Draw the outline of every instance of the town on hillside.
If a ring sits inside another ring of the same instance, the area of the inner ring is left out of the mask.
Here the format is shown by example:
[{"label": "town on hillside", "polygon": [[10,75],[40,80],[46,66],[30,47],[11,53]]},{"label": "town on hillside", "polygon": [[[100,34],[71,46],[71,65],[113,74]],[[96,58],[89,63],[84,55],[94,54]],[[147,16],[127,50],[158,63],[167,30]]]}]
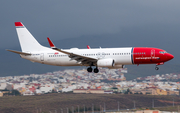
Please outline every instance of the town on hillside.
[{"label": "town on hillside", "polygon": [[132,94],[155,95],[179,95],[180,84],[178,81],[180,78],[180,74],[171,73],[169,74],[156,75],[148,76],[143,78],[141,77],[137,77],[139,78],[133,80],[127,81],[124,75],[124,74],[128,72],[127,68],[121,69],[112,69],[100,68],[100,72],[96,74],[94,73],[89,73],[84,69],[80,70],[70,69],[59,71],[50,72],[43,74],[34,74],[18,76],[12,76],[0,77],[0,96],[21,95],[25,96],[28,95],[40,95],[50,93],[65,93],[69,92],[74,93],[86,93],[107,94],[119,93],[126,94]]}]

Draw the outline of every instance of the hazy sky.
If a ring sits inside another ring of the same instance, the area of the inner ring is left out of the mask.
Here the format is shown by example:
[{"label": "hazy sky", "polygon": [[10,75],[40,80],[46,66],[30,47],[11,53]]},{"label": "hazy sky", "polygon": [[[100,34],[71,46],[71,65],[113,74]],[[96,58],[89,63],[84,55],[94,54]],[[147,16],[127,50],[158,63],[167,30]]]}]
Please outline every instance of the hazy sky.
[{"label": "hazy sky", "polygon": [[[39,42],[48,46],[47,37],[50,37],[57,47],[61,48],[82,47],[86,48],[86,45],[90,45],[92,48],[101,46],[102,47],[155,47],[163,49],[174,55],[175,58],[168,63],[176,66],[171,69],[179,70],[177,65],[179,65],[180,52],[180,0],[0,0],[0,39],[1,37],[0,46],[0,75],[4,76],[7,75],[14,75],[32,73],[39,73],[61,69],[63,67],[58,67],[48,66],[31,62],[20,58],[19,55],[5,51],[5,49],[11,49],[20,50],[19,42],[17,36],[14,23],[18,21],[22,22]],[[171,67],[171,65],[166,64],[163,66],[167,66]],[[143,70],[143,69],[139,67],[139,72]],[[165,69],[162,65],[162,70]],[[151,72],[155,69],[150,69]]]},{"label": "hazy sky", "polygon": [[[28,0],[1,0],[0,5],[0,25],[1,23],[0,32],[1,41],[0,48],[8,48],[19,45],[16,32],[14,25],[14,21],[21,21],[36,38],[39,42],[47,42],[46,37],[49,37],[53,40],[57,40],[65,38],[75,38],[87,35],[119,34],[123,31],[121,30],[125,28],[135,29],[140,27],[147,26],[154,27],[155,30],[161,26],[166,27],[170,26],[175,29],[179,31],[180,19],[180,6],[179,8],[180,1],[178,0],[122,0]],[[177,39],[176,42],[179,41],[178,37],[174,37],[174,39]],[[136,37],[132,37],[132,41],[136,39]]]}]

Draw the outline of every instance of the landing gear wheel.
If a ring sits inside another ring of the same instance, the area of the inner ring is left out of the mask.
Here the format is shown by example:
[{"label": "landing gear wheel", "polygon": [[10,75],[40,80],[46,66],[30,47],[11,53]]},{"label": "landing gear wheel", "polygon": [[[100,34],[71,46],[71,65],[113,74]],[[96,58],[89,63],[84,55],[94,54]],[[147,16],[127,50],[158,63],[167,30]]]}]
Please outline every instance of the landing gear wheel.
[{"label": "landing gear wheel", "polygon": [[159,67],[155,67],[155,70],[159,70]]},{"label": "landing gear wheel", "polygon": [[87,69],[88,72],[92,72],[92,68],[90,67],[88,68]]},{"label": "landing gear wheel", "polygon": [[99,71],[98,67],[97,69],[96,67],[94,70],[94,73],[98,73]]}]

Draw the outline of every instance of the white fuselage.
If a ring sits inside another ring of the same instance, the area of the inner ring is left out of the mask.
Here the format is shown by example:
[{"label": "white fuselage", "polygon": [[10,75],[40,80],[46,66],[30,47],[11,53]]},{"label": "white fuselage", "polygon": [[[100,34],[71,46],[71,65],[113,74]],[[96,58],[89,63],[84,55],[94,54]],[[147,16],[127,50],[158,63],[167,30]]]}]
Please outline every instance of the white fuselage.
[{"label": "white fuselage", "polygon": [[[74,48],[65,50],[65,51],[75,53],[79,55],[86,56],[93,58],[104,59],[110,58],[114,59],[115,63],[115,65],[125,65],[132,64],[132,47],[128,47],[130,48],[106,48],[98,49],[82,49]],[[45,48],[47,49],[44,51],[30,53],[33,55],[21,55],[22,58],[29,60],[33,62],[36,62],[50,65],[61,66],[78,66],[83,65],[79,63],[75,60],[72,60],[68,55],[60,52],[58,52],[49,48]]]}]

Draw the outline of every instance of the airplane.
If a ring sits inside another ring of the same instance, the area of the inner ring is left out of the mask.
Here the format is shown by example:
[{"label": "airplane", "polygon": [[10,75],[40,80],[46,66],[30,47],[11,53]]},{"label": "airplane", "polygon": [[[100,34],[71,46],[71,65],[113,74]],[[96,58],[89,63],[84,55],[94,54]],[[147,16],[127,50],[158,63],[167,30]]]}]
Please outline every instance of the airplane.
[{"label": "airplane", "polygon": [[[164,50],[158,48],[148,47],[134,47],[112,48],[96,48],[80,49],[76,48],[66,49],[61,49],[57,48],[49,38],[47,38],[51,48],[43,46],[38,42],[22,23],[23,22],[15,22],[15,25],[17,33],[21,48],[22,51],[18,51],[12,50],[7,49],[7,51],[13,52],[18,54],[23,58],[31,61],[40,63],[45,64],[59,66],[88,66],[87,71],[90,72],[98,73],[99,71],[98,67],[103,67],[111,69],[115,69],[122,68],[126,65],[130,65],[149,64],[156,64],[155,70],[159,69],[158,65],[162,65],[166,62],[174,58],[174,56]],[[95,68],[94,69],[91,67],[95,66]]]}]

